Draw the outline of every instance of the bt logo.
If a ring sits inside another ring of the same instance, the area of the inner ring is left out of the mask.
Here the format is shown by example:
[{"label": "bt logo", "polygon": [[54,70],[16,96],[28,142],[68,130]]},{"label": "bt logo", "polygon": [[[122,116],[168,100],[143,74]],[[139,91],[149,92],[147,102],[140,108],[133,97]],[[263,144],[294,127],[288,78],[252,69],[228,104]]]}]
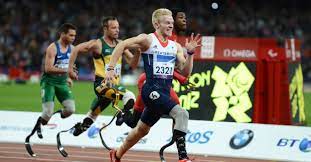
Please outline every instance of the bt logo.
[{"label": "bt logo", "polygon": [[278,141],[277,146],[280,147],[292,147],[296,145],[299,145],[299,150],[303,152],[311,152],[311,140],[307,138],[299,139],[294,139],[282,138]]}]

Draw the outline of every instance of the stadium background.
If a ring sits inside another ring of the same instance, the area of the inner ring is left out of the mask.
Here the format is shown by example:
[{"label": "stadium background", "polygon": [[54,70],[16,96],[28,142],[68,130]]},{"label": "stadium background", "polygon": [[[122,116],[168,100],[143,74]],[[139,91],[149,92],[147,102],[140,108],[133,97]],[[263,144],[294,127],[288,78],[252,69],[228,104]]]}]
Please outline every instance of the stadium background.
[{"label": "stadium background", "polygon": [[[42,57],[48,44],[56,39],[56,34],[57,28],[61,23],[70,22],[78,26],[78,33],[75,44],[99,37],[101,33],[100,28],[100,21],[104,15],[113,15],[117,16],[120,22],[120,37],[125,38],[136,35],[143,32],[151,32],[152,30],[150,15],[155,8],[162,7],[166,7],[170,8],[177,7],[184,8],[187,14],[189,31],[194,31],[203,35],[221,36],[230,37],[246,37],[277,38],[281,44],[285,38],[296,38],[302,41],[302,65],[306,89],[308,89],[311,78],[311,61],[310,63],[311,39],[310,25],[311,13],[307,6],[311,6],[309,1],[284,1],[278,0],[267,3],[267,1],[244,1],[240,0],[218,1],[148,1],[144,0],[122,1],[114,1],[110,0],[104,1],[34,1],[24,0],[20,1],[0,1],[1,5],[0,30],[0,72],[2,80],[8,80],[0,84],[0,109],[18,110],[27,111],[41,111],[39,99],[39,84],[29,84],[30,76],[34,74],[40,74],[41,68]],[[85,113],[89,107],[88,102],[93,95],[91,88],[91,83],[76,83],[73,90],[77,101],[77,113]],[[85,56],[78,57],[79,74],[81,80],[92,80],[93,74],[92,75],[93,66],[91,57]],[[126,64],[123,68],[123,75],[128,74],[133,74],[134,78],[140,73],[137,71],[133,72]],[[306,110],[310,112],[310,92],[305,93]],[[217,2],[219,8],[215,9],[211,7],[213,2]],[[310,122],[310,113],[307,112],[309,124]],[[129,88],[136,91],[135,87]],[[38,78],[30,78],[35,81]],[[28,84],[23,85],[24,81]],[[79,93],[83,91],[87,93]],[[29,95],[22,95],[26,93]]]}]

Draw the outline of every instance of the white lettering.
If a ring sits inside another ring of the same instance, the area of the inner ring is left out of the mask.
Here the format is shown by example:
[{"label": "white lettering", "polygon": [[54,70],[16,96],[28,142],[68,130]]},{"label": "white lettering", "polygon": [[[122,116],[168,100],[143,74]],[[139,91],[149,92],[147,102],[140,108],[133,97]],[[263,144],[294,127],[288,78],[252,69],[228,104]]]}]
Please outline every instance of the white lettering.
[{"label": "white lettering", "polygon": [[224,57],[236,57],[251,58],[256,58],[256,55],[254,50],[250,50],[248,49],[244,50],[230,49],[224,49],[223,53]]}]

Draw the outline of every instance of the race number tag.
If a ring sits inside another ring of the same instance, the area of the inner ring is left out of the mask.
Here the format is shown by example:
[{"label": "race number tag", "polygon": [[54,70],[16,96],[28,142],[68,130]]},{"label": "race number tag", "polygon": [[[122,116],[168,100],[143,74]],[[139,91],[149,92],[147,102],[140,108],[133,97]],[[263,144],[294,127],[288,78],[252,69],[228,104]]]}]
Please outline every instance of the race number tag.
[{"label": "race number tag", "polygon": [[[121,76],[121,64],[116,64],[115,69],[114,67],[115,71],[115,72],[117,76]],[[108,65],[107,66],[106,64],[105,69],[107,72]]]},{"label": "race number tag", "polygon": [[62,64],[56,64],[55,67],[62,69],[68,69],[69,65],[66,63]]},{"label": "race number tag", "polygon": [[169,55],[154,55],[153,68],[153,74],[155,78],[172,79],[173,74],[174,70],[175,62],[175,56]]},{"label": "race number tag", "polygon": [[155,62],[153,67],[154,75],[161,76],[172,76],[173,74],[174,68],[174,64],[170,63],[156,62]]}]

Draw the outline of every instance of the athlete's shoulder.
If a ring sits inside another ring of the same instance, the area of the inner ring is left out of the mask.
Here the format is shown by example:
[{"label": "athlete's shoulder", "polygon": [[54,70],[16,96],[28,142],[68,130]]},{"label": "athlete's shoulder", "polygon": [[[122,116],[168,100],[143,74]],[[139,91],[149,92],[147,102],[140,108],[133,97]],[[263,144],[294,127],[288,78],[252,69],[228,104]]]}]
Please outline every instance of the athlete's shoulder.
[{"label": "athlete's shoulder", "polygon": [[137,37],[137,39],[138,39],[144,42],[152,42],[152,33],[147,34],[145,33],[141,33],[143,34],[139,34]]},{"label": "athlete's shoulder", "polygon": [[151,45],[153,41],[152,33],[148,34],[144,33],[140,34],[137,36],[138,43],[139,42],[140,42],[142,51],[144,51],[150,48]]},{"label": "athlete's shoulder", "polygon": [[96,38],[98,39],[89,40],[92,41],[98,44],[102,44],[103,41],[104,43],[104,39],[102,38]]},{"label": "athlete's shoulder", "polygon": [[105,44],[105,41],[101,38],[97,38],[99,39],[92,39],[88,41],[88,46],[91,48],[97,49],[101,49],[104,42]]},{"label": "athlete's shoulder", "polygon": [[135,37],[142,38],[147,38],[151,37],[151,34],[153,33],[146,34],[148,33],[142,33],[138,35]]},{"label": "athlete's shoulder", "polygon": [[51,42],[53,43],[50,43],[48,47],[47,46],[47,50],[49,48],[56,48],[56,42]]},{"label": "athlete's shoulder", "polygon": [[53,43],[50,43],[46,50],[46,52],[50,52],[48,53],[52,52],[55,53],[57,51],[56,47],[56,43],[55,42],[51,42]]},{"label": "athlete's shoulder", "polygon": [[93,46],[91,47],[96,46],[101,46],[102,42],[101,38],[97,38],[99,39],[92,39],[87,42],[88,46]]}]

